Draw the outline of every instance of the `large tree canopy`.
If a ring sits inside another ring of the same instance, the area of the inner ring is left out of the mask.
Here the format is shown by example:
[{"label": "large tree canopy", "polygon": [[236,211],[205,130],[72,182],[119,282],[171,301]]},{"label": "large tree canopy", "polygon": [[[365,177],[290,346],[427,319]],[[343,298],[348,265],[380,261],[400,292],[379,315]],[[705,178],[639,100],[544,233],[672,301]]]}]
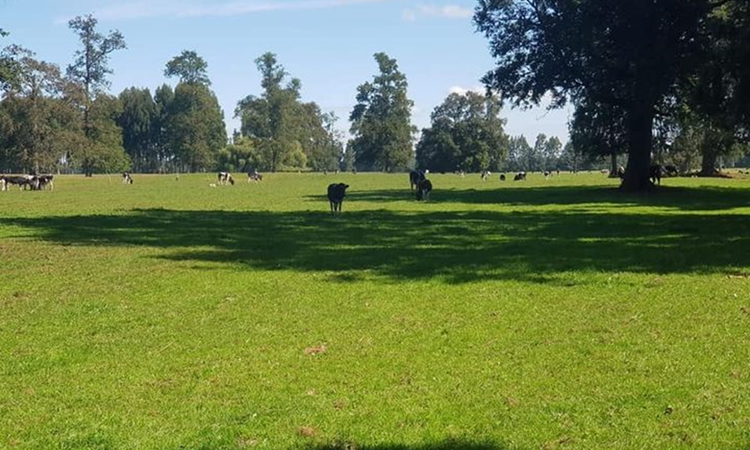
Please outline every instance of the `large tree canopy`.
[{"label": "large tree canopy", "polygon": [[503,131],[505,120],[499,117],[500,103],[496,97],[484,95],[469,91],[465,94],[451,93],[431,115],[432,127],[423,130],[422,136],[417,146],[417,163],[419,167],[435,171],[448,172],[459,170],[478,172],[486,169],[497,170],[506,162],[508,151],[508,138]]},{"label": "large tree canopy", "polygon": [[705,24],[715,5],[709,0],[480,0],[474,19],[479,29],[489,39],[497,67],[482,78],[486,85],[517,105],[539,104],[545,94],[551,95],[553,107],[560,106],[570,99],[573,103],[598,104],[622,111],[629,158],[623,188],[632,191],[650,188],[648,177],[652,146],[652,130],[656,114],[665,101],[673,95],[678,82],[691,74],[706,40]]},{"label": "large tree canopy", "polygon": [[413,155],[413,136],[415,129],[411,124],[411,110],[414,104],[407,96],[408,83],[406,77],[399,69],[396,60],[389,57],[384,53],[378,53],[374,55],[379,68],[379,74],[375,76],[372,82],[366,82],[358,87],[357,103],[350,114],[352,139],[347,150],[353,152],[356,166],[362,170],[374,170],[391,171],[405,168]]}]

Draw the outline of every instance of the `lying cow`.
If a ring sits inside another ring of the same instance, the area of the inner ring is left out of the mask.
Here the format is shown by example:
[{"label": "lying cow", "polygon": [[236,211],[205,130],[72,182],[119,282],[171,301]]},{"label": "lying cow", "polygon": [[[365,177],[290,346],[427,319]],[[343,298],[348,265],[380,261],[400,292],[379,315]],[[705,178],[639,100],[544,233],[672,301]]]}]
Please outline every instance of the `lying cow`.
[{"label": "lying cow", "polygon": [[258,182],[263,180],[263,175],[256,171],[253,171],[248,173],[248,183],[252,181]]},{"label": "lying cow", "polygon": [[221,185],[225,185],[228,183],[232,185],[235,183],[233,178],[231,174],[227,172],[219,172],[218,175],[218,184]]},{"label": "lying cow", "polygon": [[335,184],[335,183],[328,186],[327,194],[329,201],[331,212],[332,214],[341,213],[342,209],[342,204],[346,193],[346,189],[349,188],[349,185],[342,183]]},{"label": "lying cow", "polygon": [[433,188],[431,181],[428,179],[424,178],[417,187],[416,198],[418,201],[427,200],[429,199],[429,195]]}]

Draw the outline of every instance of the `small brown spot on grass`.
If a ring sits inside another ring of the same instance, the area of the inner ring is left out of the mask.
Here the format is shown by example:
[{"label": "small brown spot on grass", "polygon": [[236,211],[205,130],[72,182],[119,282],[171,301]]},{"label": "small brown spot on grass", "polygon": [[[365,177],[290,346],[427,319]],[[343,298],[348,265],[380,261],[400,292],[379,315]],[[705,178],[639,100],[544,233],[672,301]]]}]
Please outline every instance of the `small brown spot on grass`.
[{"label": "small brown spot on grass", "polygon": [[510,407],[514,407],[518,406],[519,401],[515,398],[510,396],[507,396],[505,399],[506,405]]},{"label": "small brown spot on grass", "polygon": [[745,307],[741,307],[740,309],[744,314],[749,315],[750,315],[750,306],[743,306]]},{"label": "small brown spot on grass", "polygon": [[343,410],[346,406],[346,401],[343,399],[339,399],[334,401],[333,405],[336,410]]},{"label": "small brown spot on grass", "polygon": [[313,437],[317,435],[317,432],[314,428],[306,426],[304,426],[299,428],[298,433],[300,436],[305,437]]},{"label": "small brown spot on grass", "polygon": [[252,447],[258,445],[258,440],[254,439],[250,439],[240,438],[237,442],[238,447],[243,448]]},{"label": "small brown spot on grass", "polygon": [[309,347],[305,349],[304,353],[307,355],[315,355],[322,354],[326,352],[326,347],[323,343],[323,345],[313,347]]},{"label": "small brown spot on grass", "polygon": [[307,391],[307,395],[312,396],[313,396],[317,395],[317,391],[316,389],[312,389]]}]

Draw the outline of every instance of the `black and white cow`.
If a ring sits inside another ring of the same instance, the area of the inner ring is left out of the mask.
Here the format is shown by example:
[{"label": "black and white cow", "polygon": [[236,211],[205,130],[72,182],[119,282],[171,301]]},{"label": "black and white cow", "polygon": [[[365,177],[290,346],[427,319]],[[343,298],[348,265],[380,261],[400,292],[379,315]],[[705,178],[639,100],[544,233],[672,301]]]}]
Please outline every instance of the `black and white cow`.
[{"label": "black and white cow", "polygon": [[133,184],[133,179],[130,173],[128,172],[124,172],[122,175],[122,183],[125,184]]},{"label": "black and white cow", "polygon": [[54,185],[53,183],[54,175],[50,174],[45,174],[47,175],[43,175],[35,176],[32,180],[32,188],[35,190],[45,190],[48,185],[51,191],[55,190],[54,189]]},{"label": "black and white cow", "polygon": [[514,177],[514,181],[526,180],[526,172],[522,171],[520,172],[518,172]]},{"label": "black and white cow", "polygon": [[327,194],[329,201],[331,212],[332,214],[341,213],[342,209],[342,204],[346,193],[346,189],[349,188],[349,185],[342,183],[336,183],[328,185]]},{"label": "black and white cow", "polygon": [[263,180],[263,175],[255,170],[254,170],[248,173],[248,183],[252,181],[258,182]]},{"label": "black and white cow", "polygon": [[412,191],[413,190],[417,187],[418,187],[420,182],[425,179],[425,175],[424,171],[418,170],[411,170],[409,174],[410,183],[410,187]]},{"label": "black and white cow", "polygon": [[416,196],[417,201],[428,200],[429,196],[433,188],[433,186],[430,180],[426,178],[422,179],[417,187]]},{"label": "black and white cow", "polygon": [[483,181],[487,181],[490,177],[491,176],[491,172],[488,170],[483,170],[481,173],[481,178]]},{"label": "black and white cow", "polygon": [[9,185],[17,185],[20,189],[33,188],[32,180],[34,176],[24,175],[19,176],[4,176],[5,186],[6,191]]},{"label": "black and white cow", "polygon": [[218,184],[221,185],[225,185],[228,183],[232,185],[235,183],[233,178],[231,174],[227,172],[219,172],[218,175]]}]

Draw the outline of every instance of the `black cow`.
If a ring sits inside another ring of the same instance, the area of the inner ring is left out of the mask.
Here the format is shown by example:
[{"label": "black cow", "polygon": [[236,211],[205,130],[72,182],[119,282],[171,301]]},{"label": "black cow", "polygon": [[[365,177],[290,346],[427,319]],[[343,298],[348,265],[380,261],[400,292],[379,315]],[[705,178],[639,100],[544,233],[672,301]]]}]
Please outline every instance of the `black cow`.
[{"label": "black cow", "polygon": [[219,172],[218,175],[218,184],[223,185],[229,183],[234,186],[234,180],[231,174],[227,172]]},{"label": "black cow", "polygon": [[433,188],[432,182],[428,179],[424,178],[424,179],[420,181],[419,185],[417,186],[416,197],[417,201],[427,200],[429,199],[429,195]]},{"label": "black cow", "polygon": [[424,171],[418,170],[411,170],[409,174],[410,184],[410,189],[413,190],[417,187],[418,187],[420,182],[425,179],[425,175]]},{"label": "black cow", "polygon": [[506,181],[506,176],[505,174],[501,174],[500,177],[500,181]]},{"label": "black cow", "polygon": [[679,176],[679,172],[676,166],[672,165],[665,165],[663,168],[663,176],[668,177],[675,177]]},{"label": "black cow", "polygon": [[342,204],[346,193],[346,189],[349,188],[349,185],[342,183],[335,184],[329,184],[327,193],[332,214],[341,213],[342,208]]},{"label": "black cow", "polygon": [[650,166],[649,171],[649,177],[652,184],[659,184],[660,186],[660,182],[662,177],[662,170],[663,170],[662,166],[658,164],[655,164]]},{"label": "black cow", "polygon": [[130,173],[128,172],[124,172],[122,175],[122,183],[125,184],[133,184],[133,179]]},{"label": "black cow", "polygon": [[522,171],[523,172],[518,172],[514,177],[514,181],[526,180],[526,172]]}]

